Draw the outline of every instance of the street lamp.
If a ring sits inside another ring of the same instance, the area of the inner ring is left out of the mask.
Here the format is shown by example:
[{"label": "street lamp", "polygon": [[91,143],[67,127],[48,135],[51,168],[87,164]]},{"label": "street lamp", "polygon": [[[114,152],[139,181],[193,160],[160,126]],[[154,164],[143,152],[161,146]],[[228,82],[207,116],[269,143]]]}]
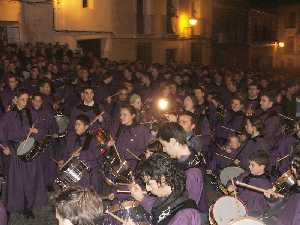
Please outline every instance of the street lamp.
[{"label": "street lamp", "polygon": [[278,46],[281,48],[285,47],[285,43],[283,42],[278,42]]},{"label": "street lamp", "polygon": [[191,26],[195,26],[198,22],[199,21],[195,18],[191,18],[189,19],[189,23]]}]

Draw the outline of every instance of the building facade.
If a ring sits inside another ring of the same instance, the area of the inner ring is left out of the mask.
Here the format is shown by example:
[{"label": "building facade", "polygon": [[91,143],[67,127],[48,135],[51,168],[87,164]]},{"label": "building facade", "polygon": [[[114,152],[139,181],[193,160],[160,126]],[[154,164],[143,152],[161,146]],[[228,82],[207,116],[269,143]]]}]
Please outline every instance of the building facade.
[{"label": "building facade", "polygon": [[279,49],[276,55],[276,60],[275,67],[279,68],[291,70],[300,69],[300,10],[300,3],[295,4],[291,4],[283,5],[279,6],[278,11],[278,30],[277,35],[279,41],[284,43],[284,47]]},{"label": "building facade", "polygon": [[[87,51],[92,51],[99,56],[108,57],[114,60],[142,60],[148,63],[154,62],[165,63],[174,60],[181,62],[194,62],[206,65],[211,64],[212,4],[212,0],[112,0],[29,0],[19,1],[0,1],[0,7],[5,13],[0,16],[0,30],[3,38],[11,42],[26,42],[31,41],[56,42],[67,43],[72,49],[81,48]],[[192,25],[188,22],[192,18],[196,19],[197,23]]]}]

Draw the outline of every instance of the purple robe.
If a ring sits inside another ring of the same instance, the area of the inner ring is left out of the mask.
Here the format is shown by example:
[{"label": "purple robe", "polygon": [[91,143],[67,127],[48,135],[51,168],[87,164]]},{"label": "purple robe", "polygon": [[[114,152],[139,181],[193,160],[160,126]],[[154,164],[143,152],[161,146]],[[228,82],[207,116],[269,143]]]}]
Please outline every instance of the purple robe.
[{"label": "purple robe", "polygon": [[90,134],[84,134],[80,136],[76,135],[73,131],[67,136],[67,143],[66,148],[64,154],[64,161],[68,160],[72,153],[81,146],[83,148],[80,153],[79,160],[83,161],[86,163],[90,170],[90,172],[86,175],[79,181],[79,185],[86,187],[90,186],[94,187],[99,194],[102,190],[101,180],[99,176],[98,171],[102,163],[101,162],[101,155],[99,150],[97,146],[97,143],[94,137],[89,135]]},{"label": "purple robe", "polygon": [[25,210],[30,210],[36,207],[41,207],[47,203],[47,192],[45,186],[43,174],[43,168],[40,160],[36,159],[29,162],[24,162],[17,157],[16,150],[21,141],[25,139],[29,130],[30,126],[29,120],[25,113],[14,111],[6,113],[1,119],[0,128],[0,140],[3,145],[9,146],[11,151],[9,169],[7,186],[8,184],[7,209],[10,212],[21,212]]},{"label": "purple robe", "polygon": [[9,88],[5,88],[3,92],[1,94],[1,98],[3,105],[4,109],[7,110],[8,106],[11,105],[12,105],[12,101],[16,93],[16,90],[12,90]]},{"label": "purple robe", "polygon": [[[268,202],[263,193],[256,192],[245,188],[239,187],[238,188],[239,198],[245,205],[247,209],[248,215],[253,216],[255,216],[263,214],[269,207],[269,206]],[[237,177],[238,181],[242,182],[261,188],[265,189],[269,189],[272,188],[272,184],[270,178],[263,174],[264,175],[256,176],[252,175],[248,172],[246,172]]]},{"label": "purple robe", "polygon": [[270,147],[267,143],[262,136],[255,136],[257,137],[250,138],[249,137],[241,148],[240,149],[238,154],[237,152],[237,157],[240,161],[240,167],[244,169],[248,170],[249,164],[249,159],[250,155],[259,150],[263,150],[267,152],[269,152]]},{"label": "purple robe", "polygon": [[131,167],[131,168],[135,168],[137,163],[137,159],[131,154],[127,151],[127,149],[135,154],[135,155],[140,156],[144,151],[147,145],[153,140],[153,136],[148,128],[142,125],[122,126],[121,124],[118,128],[116,125],[118,124],[116,120],[115,122],[111,128],[111,133],[113,137],[116,141],[116,145],[117,149],[121,155],[126,160],[127,160]]},{"label": "purple robe", "polygon": [[[214,154],[209,166],[209,168],[217,174],[219,174],[221,170],[222,170],[227,167],[232,166],[234,166],[233,160],[228,159],[224,157],[220,156],[216,154]],[[235,149],[237,150],[232,150],[231,154],[226,152],[226,151],[219,150],[216,152],[222,155],[226,156],[230,158],[235,159],[240,149]]]},{"label": "purple robe", "polygon": [[280,211],[277,214],[277,220],[276,225],[299,225],[300,223],[300,192],[298,192],[293,194],[292,194],[287,201],[285,205],[285,207],[281,207]]},{"label": "purple robe", "polygon": [[7,213],[5,208],[3,204],[1,202],[0,205],[0,225],[7,225]]}]

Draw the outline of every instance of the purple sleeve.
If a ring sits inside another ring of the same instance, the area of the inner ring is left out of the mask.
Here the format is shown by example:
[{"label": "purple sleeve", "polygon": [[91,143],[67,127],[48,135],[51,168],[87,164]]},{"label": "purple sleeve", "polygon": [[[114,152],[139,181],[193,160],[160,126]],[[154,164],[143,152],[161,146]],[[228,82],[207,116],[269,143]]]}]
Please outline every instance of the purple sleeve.
[{"label": "purple sleeve", "polygon": [[154,204],[156,198],[148,196],[149,195],[145,195],[141,202],[140,203],[147,212],[151,213],[152,208]]},{"label": "purple sleeve", "polygon": [[203,190],[203,176],[201,171],[197,168],[192,168],[185,171],[186,179],[186,188],[188,192],[188,197],[196,202],[197,206],[199,204]]},{"label": "purple sleeve", "polygon": [[201,218],[200,214],[197,210],[193,209],[185,209],[176,213],[176,214],[171,220],[168,224],[169,225],[201,225]]}]

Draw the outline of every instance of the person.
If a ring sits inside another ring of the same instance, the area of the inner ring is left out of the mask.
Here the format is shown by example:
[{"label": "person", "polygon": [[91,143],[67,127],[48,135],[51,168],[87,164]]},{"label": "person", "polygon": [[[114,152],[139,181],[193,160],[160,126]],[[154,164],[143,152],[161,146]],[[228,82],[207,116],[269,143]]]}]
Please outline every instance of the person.
[{"label": "person", "polygon": [[186,134],[184,130],[178,123],[172,122],[167,122],[162,125],[159,130],[158,134],[158,138],[161,143],[163,147],[163,151],[168,154],[171,158],[176,159],[180,167],[184,172],[186,176],[186,188],[188,196],[195,201],[198,206],[201,213],[203,213],[204,218],[208,208],[205,194],[204,189],[203,171],[200,169],[201,163],[201,158],[192,150],[188,147],[186,139]]},{"label": "person", "polygon": [[[272,187],[271,180],[269,176],[267,175],[266,170],[268,166],[269,161],[269,157],[267,153],[261,150],[259,150],[252,154],[249,159],[249,168],[250,172],[246,172],[237,177],[236,180],[251,185],[264,189],[268,189]],[[255,191],[243,188],[238,188],[233,184],[228,185],[228,191],[231,193],[236,190],[239,194],[239,198],[245,205],[247,209],[248,215],[252,216],[256,216],[260,215],[266,211],[269,207],[268,203],[262,193],[255,192]]]},{"label": "person", "polygon": [[34,159],[31,161],[22,161],[17,155],[17,149],[21,142],[31,135],[37,135],[40,131],[34,127],[31,111],[26,108],[28,103],[29,95],[27,91],[23,89],[19,89],[14,99],[16,105],[0,119],[0,138],[1,146],[4,155],[9,156],[9,168],[7,176],[8,177],[7,210],[11,213],[22,213],[28,217],[34,217],[32,210],[35,208],[44,206],[47,202],[47,193],[43,175],[43,168],[40,160]]},{"label": "person", "polygon": [[56,217],[59,225],[93,225],[100,224],[98,222],[103,214],[103,204],[101,199],[93,188],[75,186],[68,189],[57,194],[55,201]]},{"label": "person", "polygon": [[120,119],[112,124],[110,131],[112,138],[108,143],[108,147],[113,147],[115,143],[117,149],[121,155],[129,164],[132,169],[136,166],[138,161],[136,157],[142,154],[148,143],[150,143],[153,139],[150,130],[145,126],[139,124],[136,120],[136,112],[133,106],[129,105],[125,105],[120,107]]},{"label": "person", "polygon": [[148,212],[151,212],[153,219],[153,224],[158,225],[177,225],[181,224],[188,225],[201,225],[201,217],[196,204],[194,201],[185,196],[185,176],[182,170],[176,166],[176,162],[170,158],[166,153],[154,153],[143,165],[140,174],[146,186],[146,190],[152,194],[155,198],[147,196],[138,184],[132,184],[130,188],[132,197],[138,201]]},{"label": "person", "polygon": [[76,116],[74,128],[75,132],[70,133],[67,137],[67,141],[66,148],[64,154],[63,160],[58,161],[60,168],[71,156],[75,157],[79,157],[79,159],[85,162],[89,168],[89,173],[82,178],[79,182],[80,185],[85,187],[89,186],[93,186],[98,193],[102,192],[102,187],[98,173],[99,167],[101,163],[101,155],[98,149],[97,144],[95,137],[90,134],[88,128],[89,130],[89,122],[90,124],[89,118],[85,115],[80,115]]},{"label": "person", "polygon": [[237,159],[241,162],[237,163],[241,168],[246,169],[248,168],[250,155],[257,151],[257,150],[262,149],[268,152],[270,148],[270,147],[261,134],[261,133],[263,129],[263,122],[259,119],[253,117],[246,119],[246,123],[245,127],[246,131],[249,136],[245,141],[244,145],[242,146],[236,155],[236,159]]},{"label": "person", "polygon": [[[262,217],[265,222],[269,224],[280,225],[296,225],[300,224],[300,204],[299,206],[300,198],[300,146],[295,151],[292,157],[292,161],[290,169],[296,182],[295,186],[291,190],[286,198],[276,203],[279,204],[274,206],[268,211]],[[270,195],[269,193],[265,193],[266,197],[273,200],[279,197],[278,196]]]}]

